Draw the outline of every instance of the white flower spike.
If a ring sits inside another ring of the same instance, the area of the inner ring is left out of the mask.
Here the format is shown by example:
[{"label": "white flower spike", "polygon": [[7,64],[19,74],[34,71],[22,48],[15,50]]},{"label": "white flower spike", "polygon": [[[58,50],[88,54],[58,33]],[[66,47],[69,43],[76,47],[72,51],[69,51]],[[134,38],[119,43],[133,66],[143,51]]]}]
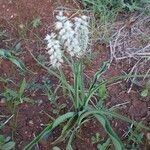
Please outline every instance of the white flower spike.
[{"label": "white flower spike", "polygon": [[54,38],[56,37],[54,33],[51,33],[51,35],[47,34],[46,38],[44,39],[47,40],[47,45],[48,53],[50,56],[50,62],[53,67],[58,67],[56,68],[60,67],[61,63],[63,63],[62,54],[60,43],[59,41]]},{"label": "white flower spike", "polygon": [[88,47],[89,37],[89,17],[84,15],[82,16],[80,16],[70,19],[64,15],[62,11],[60,11],[58,15],[56,15],[55,31],[57,31],[55,33],[47,34],[45,40],[47,41],[47,45],[48,53],[50,56],[50,62],[53,67],[59,68],[63,62],[63,58],[62,57],[65,51],[72,57],[77,57],[79,58],[86,53]]}]

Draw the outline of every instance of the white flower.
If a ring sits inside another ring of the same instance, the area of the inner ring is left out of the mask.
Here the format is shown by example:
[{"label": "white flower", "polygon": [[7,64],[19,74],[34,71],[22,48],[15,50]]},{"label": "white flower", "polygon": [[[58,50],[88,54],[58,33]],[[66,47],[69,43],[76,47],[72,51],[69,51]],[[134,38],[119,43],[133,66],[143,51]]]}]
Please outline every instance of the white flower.
[{"label": "white flower", "polygon": [[55,26],[56,30],[60,30],[63,26],[62,22],[56,22]]},{"label": "white flower", "polygon": [[47,45],[48,53],[50,56],[50,64],[54,67],[58,67],[56,68],[60,67],[61,63],[63,63],[62,54],[61,45],[60,47],[60,43],[56,38],[55,40],[56,36],[54,33],[50,33],[52,34],[46,36],[45,40],[47,41]]},{"label": "white flower", "polygon": [[79,45],[78,40],[75,39],[75,33],[73,25],[74,25],[68,18],[64,18],[62,12],[60,12],[60,14],[55,18],[60,21],[62,26],[61,27],[59,30],[58,35],[59,38],[64,47],[68,53],[72,56],[78,56],[77,52],[78,53],[81,51],[76,51],[76,49],[78,46]]},{"label": "white flower", "polygon": [[81,54],[84,54],[87,49],[88,45],[89,37],[88,20],[88,17],[84,15],[85,16],[81,16],[79,19],[79,17],[75,17],[74,19],[75,23],[75,30],[74,28],[76,35],[75,34],[76,38],[77,40],[78,38],[79,44],[82,50]]},{"label": "white flower", "polygon": [[88,21],[89,19],[89,17],[84,15],[83,15],[80,17],[84,20]]},{"label": "white flower", "polygon": [[56,19],[60,21],[63,21],[67,19],[67,17],[63,15],[63,12],[61,10],[57,16],[56,14]]},{"label": "white flower", "polygon": [[59,68],[63,62],[62,55],[64,54],[64,50],[65,51],[70,54],[71,57],[80,57],[85,54],[88,46],[89,36],[89,17],[85,16],[85,15],[71,19],[65,16],[64,15],[62,11],[61,10],[57,16],[56,14],[56,18],[55,29],[56,33],[51,33],[50,35],[48,34],[45,39],[47,41],[47,45],[48,53],[50,56],[50,62],[53,67],[55,67]]},{"label": "white flower", "polygon": [[62,28],[59,32],[60,37],[61,36],[65,35],[66,31],[66,29]]},{"label": "white flower", "polygon": [[51,39],[51,37],[48,33],[45,38],[46,41],[47,39],[47,41]]}]

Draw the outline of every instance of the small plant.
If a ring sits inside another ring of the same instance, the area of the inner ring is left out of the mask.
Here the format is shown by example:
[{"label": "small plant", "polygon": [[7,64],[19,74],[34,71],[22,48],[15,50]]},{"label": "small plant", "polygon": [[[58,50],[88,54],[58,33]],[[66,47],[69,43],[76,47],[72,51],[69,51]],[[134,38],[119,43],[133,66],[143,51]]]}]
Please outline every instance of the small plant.
[{"label": "small plant", "polygon": [[93,10],[96,14],[100,14],[100,18],[103,23],[106,24],[113,22],[118,14],[119,13],[124,11],[125,10],[132,12],[135,11],[148,11],[142,6],[150,4],[150,2],[147,0],[126,0],[128,1],[120,0],[82,0],[83,5],[87,8],[89,8]]},{"label": "small plant", "polygon": [[[56,33],[52,33],[46,36],[48,53],[50,56],[50,60],[51,68],[44,65],[35,58],[31,52],[31,54],[35,60],[47,70],[51,74],[58,78],[61,84],[61,88],[63,92],[65,97],[71,101],[72,105],[71,109],[67,112],[57,118],[51,123],[33,140],[23,150],[31,150],[35,144],[39,142],[43,137],[49,133],[53,132],[55,128],[63,124],[63,128],[60,136],[51,144],[55,144],[62,141],[67,139],[68,141],[66,148],[66,150],[72,150],[72,142],[74,137],[77,133],[79,128],[86,122],[93,118],[97,119],[104,129],[110,138],[104,145],[100,145],[98,146],[106,148],[109,144],[111,140],[116,150],[124,150],[124,146],[118,136],[114,131],[110,124],[109,118],[116,118],[121,119],[130,123],[136,124],[138,123],[134,122],[126,117],[122,116],[110,109],[106,107],[103,102],[107,97],[108,94],[106,88],[109,83],[123,79],[124,77],[115,77],[109,80],[104,80],[102,77],[103,73],[108,69],[110,65],[109,61],[104,63],[101,67],[95,74],[93,78],[90,83],[85,83],[84,78],[85,78],[84,73],[83,62],[82,57],[87,54],[88,43],[89,43],[88,17],[86,16],[77,17],[69,19],[68,17],[64,16],[61,11],[56,17],[57,21],[55,25]],[[69,64],[71,72],[73,76],[73,82],[68,82],[62,69],[62,64],[65,60]],[[139,126],[149,129],[143,125]],[[92,101],[96,99],[96,104]]]},{"label": "small plant", "polygon": [[150,92],[150,80],[148,80],[146,84],[145,88],[141,93],[142,98],[143,97],[147,97],[149,92]]},{"label": "small plant", "polygon": [[96,133],[94,137],[93,135],[91,138],[92,142],[92,144],[96,144],[96,143],[100,142],[101,138],[99,133]]},{"label": "small plant", "polygon": [[23,101],[27,101],[28,103],[29,99],[28,98],[24,96],[24,94],[26,87],[26,81],[27,80],[23,79],[22,83],[21,83],[18,91],[16,90],[5,87],[4,90],[5,91],[1,93],[0,96],[2,96],[4,101],[11,112],[13,114],[15,114],[16,108],[20,103],[23,103]]},{"label": "small plant", "polygon": [[[18,104],[23,102],[24,98],[23,97],[24,91],[26,87],[26,81],[24,78],[23,80],[18,91],[17,91],[13,89],[13,90],[9,88],[8,89],[6,85],[5,85],[3,94],[1,91],[0,96],[2,96],[7,104],[10,105],[11,110],[12,109],[14,109]],[[7,51],[4,49],[0,49],[0,58],[9,60],[10,61],[14,64],[20,69],[23,71],[27,70],[26,69],[26,68],[24,64],[20,59],[13,55],[12,54],[11,52]],[[13,83],[15,86],[15,83],[11,80],[10,79],[6,79],[0,78],[0,82],[7,84],[9,83]],[[16,47],[18,49],[20,48],[20,44],[17,44]],[[11,106],[12,106],[14,107],[11,108]]]},{"label": "small plant", "polygon": [[108,149],[111,144],[111,139],[109,137],[106,141],[100,144],[101,143],[97,144],[97,146],[98,150],[108,150]]},{"label": "small plant", "polygon": [[140,126],[141,123],[140,123],[135,126],[132,124],[131,125],[129,128],[127,139],[127,143],[126,148],[129,149],[136,150],[140,148],[139,145],[139,144],[143,143],[144,132],[143,134],[142,129]]},{"label": "small plant", "polygon": [[42,18],[39,17],[35,18],[32,22],[32,27],[34,28],[38,28],[41,24],[41,19]]},{"label": "small plant", "polygon": [[17,66],[18,68],[24,71],[25,70],[25,66],[21,60],[13,55],[8,51],[4,49],[0,49],[0,58],[5,59],[7,59]]},{"label": "small plant", "polygon": [[111,140],[109,137],[105,142],[104,140],[100,135],[99,133],[96,133],[94,137],[93,135],[91,139],[93,144],[97,144],[97,149],[100,150],[107,150],[107,149],[110,145],[111,144]]},{"label": "small plant", "polygon": [[[6,120],[6,121],[1,124],[3,125],[0,125],[0,128],[3,128],[8,121],[10,120],[10,127],[12,127],[12,139],[14,136],[14,134],[16,130],[17,125],[18,111],[17,106],[22,103],[25,102],[32,102],[31,99],[30,99],[24,95],[26,87],[26,81],[24,78],[19,86],[19,89],[18,90],[14,88],[15,89],[8,88],[7,85],[5,85],[4,90],[0,95],[3,99],[3,102],[8,110],[11,114],[11,117]],[[15,86],[15,84],[13,84],[11,85]]]},{"label": "small plant", "polygon": [[5,92],[3,94],[4,98],[5,96],[7,100],[10,101],[12,100],[14,103],[16,98],[16,104],[24,102],[23,101],[23,96],[26,86],[26,81],[27,80],[23,79],[18,91],[13,90],[6,88]]},{"label": "small plant", "polygon": [[6,137],[6,138],[2,135],[0,135],[0,150],[12,150],[15,146],[15,142],[11,141],[11,138],[10,137]]}]

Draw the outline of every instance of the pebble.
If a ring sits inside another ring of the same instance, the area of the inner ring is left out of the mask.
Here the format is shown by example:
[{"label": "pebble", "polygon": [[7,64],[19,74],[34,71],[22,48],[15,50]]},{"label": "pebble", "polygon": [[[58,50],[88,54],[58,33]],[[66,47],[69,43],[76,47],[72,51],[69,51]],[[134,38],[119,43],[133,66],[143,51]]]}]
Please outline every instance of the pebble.
[{"label": "pebble", "polygon": [[29,123],[30,126],[33,126],[34,124],[33,120],[30,120]]}]

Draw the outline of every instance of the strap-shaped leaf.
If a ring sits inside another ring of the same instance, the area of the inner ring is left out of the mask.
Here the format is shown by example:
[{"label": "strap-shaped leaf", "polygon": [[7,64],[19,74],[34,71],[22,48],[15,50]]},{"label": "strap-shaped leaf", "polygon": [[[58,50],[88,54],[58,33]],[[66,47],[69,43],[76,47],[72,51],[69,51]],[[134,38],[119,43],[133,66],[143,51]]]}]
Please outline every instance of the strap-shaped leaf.
[{"label": "strap-shaped leaf", "polygon": [[76,131],[75,128],[72,132],[72,133],[69,138],[67,145],[66,150],[73,150],[72,146],[71,145],[72,142]]},{"label": "strap-shaped leaf", "polygon": [[25,78],[24,78],[20,86],[19,93],[19,98],[21,99],[22,96],[25,90],[26,86],[26,82]]},{"label": "strap-shaped leaf", "polygon": [[77,122],[78,116],[79,115],[75,115],[75,116],[69,119],[66,124],[63,128],[61,135],[53,142],[51,143],[55,145],[60,142],[64,140],[70,133],[71,131],[72,133],[72,130],[75,126]]},{"label": "strap-shaped leaf", "polygon": [[124,147],[121,141],[110,125],[110,124],[107,118],[106,117],[106,116],[98,114],[93,114],[101,124],[107,133],[110,137],[114,145],[116,150],[123,150]]},{"label": "strap-shaped leaf", "polygon": [[0,49],[0,57],[5,58],[3,59],[7,59],[17,66],[19,68],[22,70],[25,70],[26,69],[24,63],[18,58],[12,55],[10,52],[3,49]]},{"label": "strap-shaped leaf", "polygon": [[73,117],[75,114],[75,112],[69,112],[57,118],[54,122],[50,124],[36,137],[35,138],[32,142],[31,140],[31,144],[30,142],[23,150],[31,150],[35,144],[36,144],[46,135],[54,130],[54,128],[55,128],[62,123],[68,119]]},{"label": "strap-shaped leaf", "polygon": [[94,86],[99,78],[100,78],[102,74],[106,72],[110,66],[110,62],[109,61],[105,61],[107,62],[104,62],[101,68],[99,68],[101,69],[97,71],[94,76],[92,82],[90,86],[90,90],[89,88],[90,91]]}]

